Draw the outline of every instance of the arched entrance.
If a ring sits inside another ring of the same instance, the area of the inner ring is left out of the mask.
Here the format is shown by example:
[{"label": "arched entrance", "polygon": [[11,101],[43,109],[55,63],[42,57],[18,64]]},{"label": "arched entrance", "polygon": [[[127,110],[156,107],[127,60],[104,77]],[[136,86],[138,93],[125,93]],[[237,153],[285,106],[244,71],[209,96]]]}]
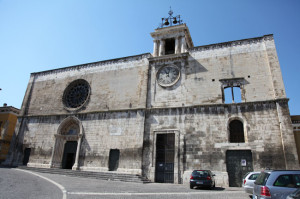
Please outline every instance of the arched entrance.
[{"label": "arched entrance", "polygon": [[64,146],[64,151],[62,161],[62,169],[72,169],[73,166],[75,162],[76,156],[77,145],[77,141],[67,141]]},{"label": "arched entrance", "polygon": [[55,136],[55,143],[52,152],[52,156],[50,164],[51,169],[52,168],[57,168],[70,169],[77,170],[78,168],[78,162],[81,142],[83,134],[82,125],[79,119],[75,117],[71,116],[63,120],[58,129],[57,134],[53,135]]}]

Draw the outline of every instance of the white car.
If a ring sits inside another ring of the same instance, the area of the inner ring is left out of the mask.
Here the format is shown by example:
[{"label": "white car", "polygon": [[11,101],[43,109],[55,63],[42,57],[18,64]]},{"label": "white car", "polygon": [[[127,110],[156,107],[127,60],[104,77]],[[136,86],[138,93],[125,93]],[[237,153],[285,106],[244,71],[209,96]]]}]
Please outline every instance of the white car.
[{"label": "white car", "polygon": [[260,174],[260,172],[250,172],[248,173],[244,176],[242,185],[246,193],[248,193],[252,195],[253,193],[253,191],[254,183],[256,179]]}]

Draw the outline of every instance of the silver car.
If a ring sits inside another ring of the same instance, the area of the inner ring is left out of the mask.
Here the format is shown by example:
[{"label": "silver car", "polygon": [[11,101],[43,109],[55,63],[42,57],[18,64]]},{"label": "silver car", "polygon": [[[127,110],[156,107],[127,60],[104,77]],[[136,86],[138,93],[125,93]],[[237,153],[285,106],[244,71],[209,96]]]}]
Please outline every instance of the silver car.
[{"label": "silver car", "polygon": [[300,188],[298,189],[294,192],[288,196],[287,197],[286,199],[300,199]]},{"label": "silver car", "polygon": [[252,195],[253,193],[253,191],[254,183],[256,179],[260,174],[260,172],[249,172],[244,176],[242,185],[246,193],[248,193]]},{"label": "silver car", "polygon": [[267,171],[262,171],[254,183],[253,195],[253,199],[270,199],[268,198],[277,199],[286,199],[287,196],[293,192],[297,190],[297,188],[300,188],[300,170],[265,170]]}]

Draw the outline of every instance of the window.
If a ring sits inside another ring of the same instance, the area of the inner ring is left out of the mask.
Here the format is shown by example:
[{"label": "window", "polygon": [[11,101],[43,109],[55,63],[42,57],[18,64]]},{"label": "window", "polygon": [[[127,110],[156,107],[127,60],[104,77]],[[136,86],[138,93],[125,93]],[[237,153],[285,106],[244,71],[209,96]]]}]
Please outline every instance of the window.
[{"label": "window", "polygon": [[230,142],[233,143],[240,143],[245,142],[244,135],[243,123],[240,121],[238,120],[234,120],[229,123]]},{"label": "window", "polygon": [[299,188],[300,186],[300,175],[294,175],[294,181],[297,188]]},{"label": "window", "polygon": [[253,174],[247,179],[252,180],[256,180],[256,178],[261,174]]},{"label": "window", "polygon": [[[221,82],[222,89],[223,101],[225,103],[241,103],[242,101],[242,92],[244,88],[244,85],[247,84],[247,83],[244,78],[232,78],[230,79],[222,79],[218,80]],[[243,101],[245,100],[243,97]]]},{"label": "window", "polygon": [[166,39],[165,42],[165,55],[172,54],[176,53],[175,52],[175,39],[173,38],[169,39]]},{"label": "window", "polygon": [[90,94],[90,88],[89,84],[86,80],[80,79],[74,81],[70,84],[68,86],[65,90],[63,96],[63,101],[64,105],[68,108],[78,108],[82,106],[87,100]]},{"label": "window", "polygon": [[293,176],[291,175],[282,175],[278,177],[274,184],[274,186],[285,187],[295,187],[295,184],[293,182]]},{"label": "window", "polygon": [[226,87],[228,88],[224,88],[224,103],[240,103],[241,101],[241,91],[240,87]]},{"label": "window", "polygon": [[255,184],[260,185],[265,185],[268,179],[268,177],[271,175],[268,173],[262,172],[258,177],[255,182]]},{"label": "window", "polygon": [[209,172],[208,171],[196,170],[198,171],[193,171],[193,176],[205,177],[209,176]]},{"label": "window", "polygon": [[77,129],[69,129],[68,133],[66,134],[69,135],[77,135]]}]

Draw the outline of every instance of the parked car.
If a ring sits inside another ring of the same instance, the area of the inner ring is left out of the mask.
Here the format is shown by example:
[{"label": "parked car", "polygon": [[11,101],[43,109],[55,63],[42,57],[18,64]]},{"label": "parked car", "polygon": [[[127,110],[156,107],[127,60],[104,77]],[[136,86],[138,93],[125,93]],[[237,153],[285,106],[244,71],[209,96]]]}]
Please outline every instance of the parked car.
[{"label": "parked car", "polygon": [[244,176],[242,185],[246,193],[248,193],[252,195],[253,193],[253,191],[254,183],[256,179],[260,174],[260,172],[249,172]]},{"label": "parked car", "polygon": [[215,186],[215,180],[214,178],[215,174],[214,174],[209,170],[194,170],[191,175],[190,180],[190,189],[193,189],[195,187],[205,187],[213,189]]},{"label": "parked car", "polygon": [[267,171],[262,171],[260,175],[259,175],[254,183],[253,194],[253,199],[265,199],[269,198],[276,199],[284,199],[290,194],[300,188],[300,170],[265,170]]},{"label": "parked car", "polygon": [[300,188],[298,189],[289,195],[288,195],[286,199],[300,199]]}]

